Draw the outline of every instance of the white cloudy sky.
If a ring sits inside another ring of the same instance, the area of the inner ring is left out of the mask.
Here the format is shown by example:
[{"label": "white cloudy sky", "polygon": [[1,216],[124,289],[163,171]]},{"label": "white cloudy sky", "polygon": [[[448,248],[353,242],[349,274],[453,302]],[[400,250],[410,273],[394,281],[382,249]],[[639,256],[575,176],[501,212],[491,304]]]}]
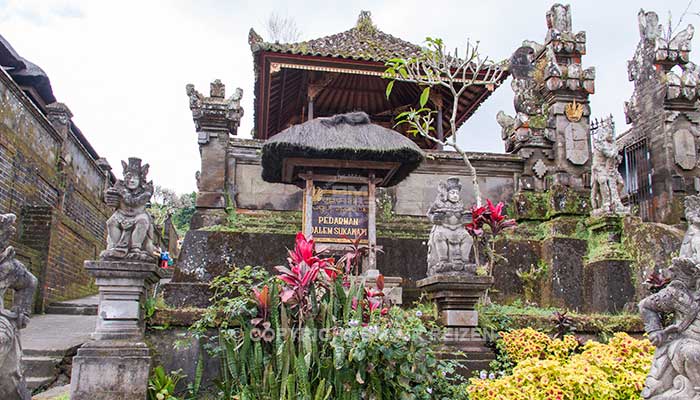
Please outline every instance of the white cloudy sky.
[{"label": "white cloudy sky", "polygon": [[[129,156],[139,156],[151,164],[151,175],[155,182],[182,192],[195,190],[194,173],[200,167],[196,138],[184,86],[191,82],[205,94],[212,79],[221,78],[230,93],[237,85],[244,89],[244,106],[246,113],[238,135],[248,136],[252,128],[253,63],[247,40],[248,29],[252,26],[265,37],[264,21],[273,12],[293,17],[299,25],[303,39],[310,39],[352,28],[360,10],[370,10],[376,25],[383,31],[416,43],[428,36],[444,38],[451,46],[460,45],[468,38],[480,40],[482,50],[492,58],[505,59],[525,39],[542,41],[546,32],[545,13],[554,2],[538,0],[444,0],[437,2],[413,0],[391,1],[363,0],[231,1],[217,0],[181,1],[0,0],[0,32],[22,56],[41,66],[49,75],[56,97],[72,109],[75,121],[99,153],[114,166]],[[591,99],[595,115],[614,114],[620,130],[624,129],[623,103],[631,94],[633,86],[627,81],[626,62],[632,55],[639,37],[636,16],[640,7],[657,11],[664,21],[670,11],[678,17],[688,4],[688,0],[573,0],[572,7],[574,30],[587,30],[589,51],[582,64],[597,67],[596,93]],[[512,92],[508,83],[494,94],[463,127],[460,134],[466,148],[475,151],[501,152],[503,148],[495,115],[500,108],[512,113]],[[687,22],[700,23],[700,17],[689,16]],[[699,1],[690,8],[700,10]]]}]

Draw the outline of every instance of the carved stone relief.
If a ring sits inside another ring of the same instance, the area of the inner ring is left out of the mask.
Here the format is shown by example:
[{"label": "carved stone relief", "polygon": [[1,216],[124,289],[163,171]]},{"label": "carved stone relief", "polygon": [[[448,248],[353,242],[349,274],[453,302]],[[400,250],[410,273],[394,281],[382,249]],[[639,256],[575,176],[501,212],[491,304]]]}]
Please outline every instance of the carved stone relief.
[{"label": "carved stone relief", "polygon": [[589,160],[588,137],[588,129],[580,123],[570,123],[565,130],[566,150],[567,159],[575,165],[583,165]]},{"label": "carved stone relief", "polygon": [[697,149],[694,135],[687,129],[678,129],[673,135],[675,161],[683,170],[691,170],[695,168],[697,164]]}]

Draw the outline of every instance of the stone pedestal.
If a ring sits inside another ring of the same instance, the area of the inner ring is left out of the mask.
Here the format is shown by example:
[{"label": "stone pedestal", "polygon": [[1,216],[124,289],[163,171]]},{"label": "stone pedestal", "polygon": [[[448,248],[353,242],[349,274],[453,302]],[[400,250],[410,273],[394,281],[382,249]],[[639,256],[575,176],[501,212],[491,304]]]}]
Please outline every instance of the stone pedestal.
[{"label": "stone pedestal", "polygon": [[99,292],[98,319],[96,329],[92,336],[96,340],[142,340],[144,331],[144,324],[141,306],[149,288],[161,278],[161,269],[154,263],[111,261],[85,261],[85,267],[89,273],[95,277]]},{"label": "stone pedestal", "polygon": [[458,275],[452,274],[438,274],[418,281],[416,285],[428,294],[429,298],[437,303],[441,321],[446,328],[475,328],[478,324],[478,314],[475,309],[476,304],[493,283],[493,276],[473,276],[462,274]]},{"label": "stone pedestal", "polygon": [[154,263],[119,261],[85,261],[85,267],[96,279],[99,290],[99,305],[96,329],[92,336],[94,340],[82,346],[74,358],[71,383],[71,400],[105,400],[110,399],[129,400],[146,399],[148,381],[151,365],[150,351],[144,341],[144,320],[141,305],[151,286],[161,278],[161,269]]},{"label": "stone pedestal", "polygon": [[467,378],[475,371],[488,369],[489,362],[495,359],[492,351],[485,346],[485,342],[475,329],[478,325],[478,312],[474,309],[479,300],[493,284],[493,276],[478,276],[446,274],[439,274],[418,281],[416,285],[428,294],[429,298],[436,302],[441,320],[446,329],[443,339],[443,346],[440,350],[441,356],[450,359],[455,359],[455,352],[462,352],[466,356],[457,358],[467,369],[459,372]]},{"label": "stone pedestal", "polygon": [[114,341],[105,341],[99,340],[86,343],[79,349],[77,354],[73,359],[73,364],[71,384],[71,400],[146,400],[151,363],[150,349],[144,342]]}]

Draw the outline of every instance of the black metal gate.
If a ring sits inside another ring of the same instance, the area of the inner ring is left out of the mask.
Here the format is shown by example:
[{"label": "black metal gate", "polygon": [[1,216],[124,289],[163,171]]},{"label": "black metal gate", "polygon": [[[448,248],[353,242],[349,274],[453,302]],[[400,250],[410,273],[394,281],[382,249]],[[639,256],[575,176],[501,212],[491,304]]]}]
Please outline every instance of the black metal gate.
[{"label": "black metal gate", "polygon": [[654,221],[654,209],[653,205],[651,157],[649,152],[647,138],[641,138],[625,146],[623,150],[623,161],[620,165],[620,169],[625,181],[625,200],[628,205],[638,209],[638,215],[645,221]]}]

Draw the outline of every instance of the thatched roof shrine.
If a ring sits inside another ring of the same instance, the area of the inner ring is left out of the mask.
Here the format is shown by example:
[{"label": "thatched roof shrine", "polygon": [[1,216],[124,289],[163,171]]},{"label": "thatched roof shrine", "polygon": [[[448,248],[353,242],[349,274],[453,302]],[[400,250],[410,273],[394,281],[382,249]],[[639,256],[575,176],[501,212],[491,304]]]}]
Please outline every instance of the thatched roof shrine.
[{"label": "thatched roof shrine", "polygon": [[397,184],[417,168],[424,158],[424,153],[414,142],[399,133],[370,122],[369,116],[362,111],[325,118],[317,118],[288,128],[267,141],[262,148],[262,176],[265,181],[276,183],[299,183],[298,175],[310,169],[320,176],[356,176],[361,179],[366,179],[371,173],[380,179],[379,186],[391,186]]}]

